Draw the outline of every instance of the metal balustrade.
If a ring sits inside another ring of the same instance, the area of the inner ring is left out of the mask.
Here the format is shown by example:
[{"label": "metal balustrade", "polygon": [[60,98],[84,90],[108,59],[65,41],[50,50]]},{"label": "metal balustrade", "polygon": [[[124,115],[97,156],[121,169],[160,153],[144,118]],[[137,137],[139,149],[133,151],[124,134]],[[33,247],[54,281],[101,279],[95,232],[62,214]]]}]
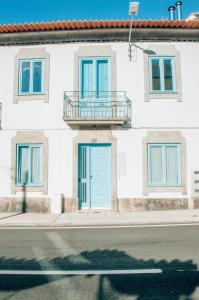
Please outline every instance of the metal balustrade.
[{"label": "metal balustrade", "polygon": [[76,124],[100,124],[98,123],[106,124],[106,123],[122,125],[125,124],[130,124],[131,118],[131,102],[126,95],[126,92],[117,92],[113,91],[105,92],[82,92],[76,91],[74,92],[64,92],[64,107],[63,118],[67,123]]}]

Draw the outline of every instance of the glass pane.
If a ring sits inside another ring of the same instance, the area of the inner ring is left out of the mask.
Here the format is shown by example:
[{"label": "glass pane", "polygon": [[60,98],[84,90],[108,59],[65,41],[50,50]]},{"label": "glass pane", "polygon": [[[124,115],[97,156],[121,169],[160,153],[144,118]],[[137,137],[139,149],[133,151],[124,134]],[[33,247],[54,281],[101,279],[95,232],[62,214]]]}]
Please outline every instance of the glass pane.
[{"label": "glass pane", "polygon": [[38,62],[34,62],[33,67],[33,90],[34,94],[36,92],[42,92],[42,62],[40,61],[36,61]]},{"label": "glass pane", "polygon": [[173,86],[172,71],[172,60],[170,59],[165,59],[164,62],[164,78],[165,86],[165,90],[173,90]]},{"label": "glass pane", "polygon": [[152,90],[156,91],[157,89],[157,91],[161,90],[160,75],[160,70],[159,59],[152,59]]},{"label": "glass pane", "polygon": [[32,184],[37,184],[41,183],[41,161],[40,148],[38,147],[34,147],[33,146],[31,155],[32,160],[31,181]]},{"label": "glass pane", "polygon": [[167,146],[166,149],[166,178],[167,184],[174,185],[178,185],[178,151],[177,146]]},{"label": "glass pane", "polygon": [[26,61],[22,61],[21,64],[21,88],[20,92],[25,93],[31,92],[30,91],[30,62]]},{"label": "glass pane", "polygon": [[151,183],[154,184],[159,184],[163,183],[163,173],[162,156],[162,147],[160,146],[151,146],[150,149],[150,158],[149,156],[150,162],[150,173]]},{"label": "glass pane", "polygon": [[18,182],[23,184],[27,184],[29,175],[29,147],[27,146],[20,146],[18,149]]},{"label": "glass pane", "polygon": [[86,60],[82,61],[82,72],[81,76],[82,76],[81,80],[81,84],[82,98],[91,97],[93,97],[94,86],[93,77],[93,61],[91,60]]},{"label": "glass pane", "polygon": [[98,60],[97,63],[97,97],[100,98],[107,98],[108,96],[108,60]]}]

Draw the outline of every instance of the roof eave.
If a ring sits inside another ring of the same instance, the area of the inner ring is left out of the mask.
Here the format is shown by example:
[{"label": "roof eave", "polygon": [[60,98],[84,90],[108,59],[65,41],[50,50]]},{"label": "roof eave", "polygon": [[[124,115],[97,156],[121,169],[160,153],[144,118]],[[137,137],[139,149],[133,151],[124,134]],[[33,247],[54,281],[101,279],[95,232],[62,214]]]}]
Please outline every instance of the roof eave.
[{"label": "roof eave", "polygon": [[[128,28],[106,28],[102,29],[94,29],[72,30],[41,31],[33,32],[6,33],[0,33],[0,46],[11,45],[23,45],[46,44],[50,44],[80,42],[115,42],[113,41],[128,42],[129,30]],[[132,40],[135,41],[199,41],[199,28],[195,29],[191,28],[187,29],[188,28],[134,28],[132,32]]]}]

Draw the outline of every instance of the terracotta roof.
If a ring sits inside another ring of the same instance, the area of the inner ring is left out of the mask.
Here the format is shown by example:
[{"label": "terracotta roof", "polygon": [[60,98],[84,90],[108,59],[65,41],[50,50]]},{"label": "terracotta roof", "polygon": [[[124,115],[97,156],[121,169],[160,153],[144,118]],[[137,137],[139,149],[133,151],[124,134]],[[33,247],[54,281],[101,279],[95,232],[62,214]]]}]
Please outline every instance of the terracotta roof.
[{"label": "terracotta roof", "polygon": [[[96,21],[98,20],[70,21],[68,21],[63,21],[34,23],[14,24],[0,25],[0,33],[28,32],[41,31],[48,31],[65,30],[91,29],[114,28],[130,28],[130,20],[102,20]],[[199,21],[175,21],[153,20],[137,20],[133,22],[133,28],[174,28],[195,29],[199,29]]]}]

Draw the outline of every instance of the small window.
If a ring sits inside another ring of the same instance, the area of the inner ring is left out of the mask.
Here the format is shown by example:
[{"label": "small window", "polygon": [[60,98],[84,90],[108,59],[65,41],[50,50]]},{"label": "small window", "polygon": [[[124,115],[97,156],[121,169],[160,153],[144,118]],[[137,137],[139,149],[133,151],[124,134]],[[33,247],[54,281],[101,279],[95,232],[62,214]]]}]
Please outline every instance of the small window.
[{"label": "small window", "polygon": [[150,92],[157,93],[161,93],[176,92],[175,75],[174,65],[175,63],[175,58],[173,57],[150,57],[149,59],[150,73]]},{"label": "small window", "polygon": [[29,60],[23,59],[25,60],[20,60],[19,67],[19,94],[43,94],[44,92],[43,82],[44,80],[43,76],[44,70],[44,59],[33,59]]},{"label": "small window", "polygon": [[42,154],[42,145],[40,144],[25,144],[21,145],[17,145],[17,169],[16,167],[17,173],[17,185],[32,185],[36,186],[42,184],[42,170],[41,166]]},{"label": "small window", "polygon": [[181,182],[181,174],[180,151],[180,144],[148,144],[148,186],[180,186]]}]

